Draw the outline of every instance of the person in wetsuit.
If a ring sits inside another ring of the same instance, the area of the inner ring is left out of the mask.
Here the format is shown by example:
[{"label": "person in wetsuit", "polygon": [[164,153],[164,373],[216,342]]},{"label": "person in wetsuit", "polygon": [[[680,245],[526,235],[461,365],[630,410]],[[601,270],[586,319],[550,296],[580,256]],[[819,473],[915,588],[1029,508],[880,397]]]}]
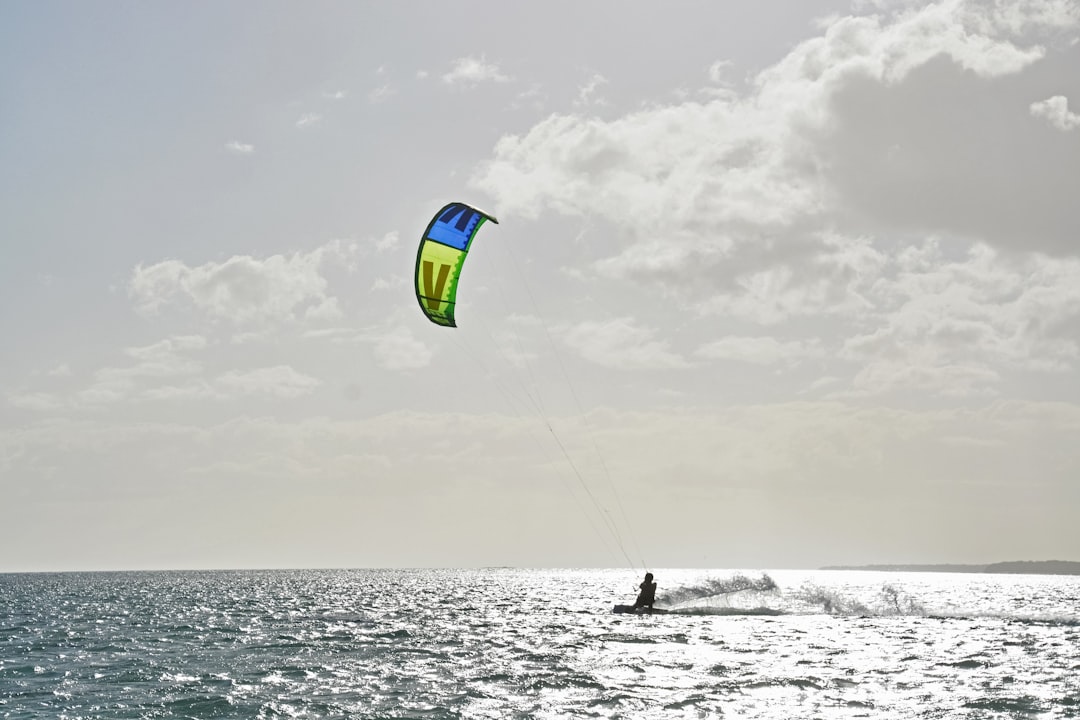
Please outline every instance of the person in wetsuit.
[{"label": "person in wetsuit", "polygon": [[651,612],[655,599],[655,594],[657,585],[653,578],[653,573],[646,573],[644,580],[639,586],[640,591],[633,606],[635,609],[647,607]]}]

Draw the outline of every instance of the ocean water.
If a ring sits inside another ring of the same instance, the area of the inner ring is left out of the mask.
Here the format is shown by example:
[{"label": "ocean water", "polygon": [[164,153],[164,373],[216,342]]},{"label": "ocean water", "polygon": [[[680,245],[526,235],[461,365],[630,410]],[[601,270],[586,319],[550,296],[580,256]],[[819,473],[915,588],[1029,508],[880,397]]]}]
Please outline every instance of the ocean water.
[{"label": "ocean water", "polygon": [[1040,718],[1080,718],[1080,577],[803,571],[656,570],[659,604],[674,608],[670,615],[611,615],[614,603],[632,602],[639,577],[628,570],[489,570],[361,570],[20,574],[0,575],[0,718]]}]

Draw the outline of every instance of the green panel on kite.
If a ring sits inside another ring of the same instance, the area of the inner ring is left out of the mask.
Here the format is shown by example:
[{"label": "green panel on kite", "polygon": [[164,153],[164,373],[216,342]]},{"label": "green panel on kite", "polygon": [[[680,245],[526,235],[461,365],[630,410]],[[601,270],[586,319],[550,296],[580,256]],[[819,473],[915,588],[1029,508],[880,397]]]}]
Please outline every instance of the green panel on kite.
[{"label": "green panel on kite", "polygon": [[442,208],[433,218],[424,233],[418,251],[415,274],[415,290],[421,309],[432,322],[443,326],[456,327],[455,311],[458,280],[473,237],[486,220],[498,223],[494,217],[462,203],[450,203]]}]

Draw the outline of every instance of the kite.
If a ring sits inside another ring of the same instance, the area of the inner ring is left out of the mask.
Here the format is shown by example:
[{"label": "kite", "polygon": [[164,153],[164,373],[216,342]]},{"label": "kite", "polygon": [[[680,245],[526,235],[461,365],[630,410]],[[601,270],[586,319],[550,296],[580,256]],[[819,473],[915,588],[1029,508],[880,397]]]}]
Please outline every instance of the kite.
[{"label": "kite", "polygon": [[415,288],[417,299],[423,312],[435,324],[456,328],[455,311],[458,279],[472,240],[479,228],[488,220],[497,224],[497,219],[466,204],[455,202],[447,205],[437,212],[423,234],[418,251],[415,274]]}]

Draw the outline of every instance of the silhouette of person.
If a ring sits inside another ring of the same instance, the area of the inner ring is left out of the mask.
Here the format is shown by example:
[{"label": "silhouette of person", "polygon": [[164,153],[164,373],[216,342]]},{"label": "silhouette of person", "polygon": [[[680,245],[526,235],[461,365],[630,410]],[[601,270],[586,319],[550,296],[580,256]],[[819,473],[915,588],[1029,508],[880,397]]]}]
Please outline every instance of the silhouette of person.
[{"label": "silhouette of person", "polygon": [[653,578],[652,572],[645,574],[644,581],[639,585],[640,591],[633,606],[635,609],[641,607],[647,607],[651,612],[655,599],[655,594],[657,585]]}]

